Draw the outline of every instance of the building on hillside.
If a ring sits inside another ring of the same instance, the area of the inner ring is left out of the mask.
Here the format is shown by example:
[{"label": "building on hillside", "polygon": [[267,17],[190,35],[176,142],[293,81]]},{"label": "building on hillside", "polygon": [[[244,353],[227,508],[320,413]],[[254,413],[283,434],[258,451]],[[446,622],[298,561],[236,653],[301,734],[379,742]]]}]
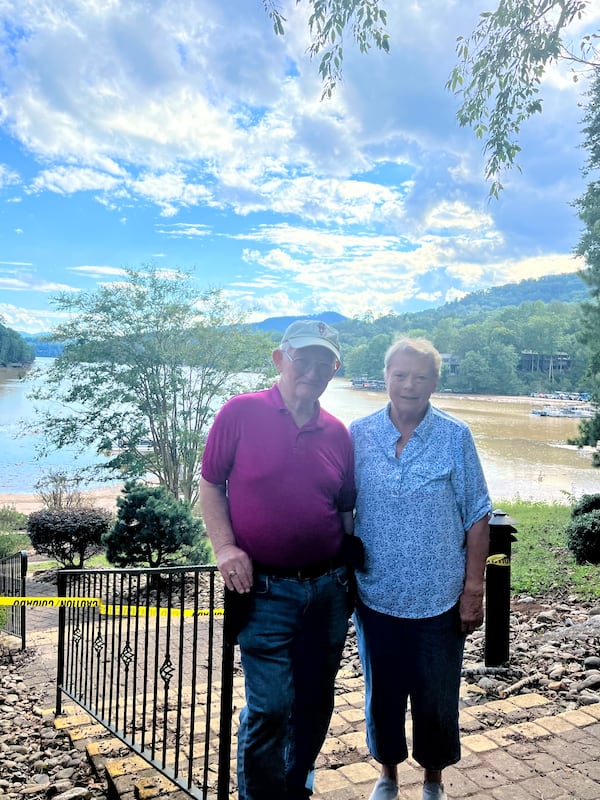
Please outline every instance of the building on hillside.
[{"label": "building on hillside", "polygon": [[441,353],[442,364],[442,368],[447,376],[452,376],[457,375],[459,371],[460,357],[453,354],[449,354]]},{"label": "building on hillside", "polygon": [[568,371],[571,367],[571,356],[566,353],[545,354],[532,351],[522,351],[520,355],[520,361],[518,365],[518,369],[525,372],[542,372],[552,378],[554,374]]}]

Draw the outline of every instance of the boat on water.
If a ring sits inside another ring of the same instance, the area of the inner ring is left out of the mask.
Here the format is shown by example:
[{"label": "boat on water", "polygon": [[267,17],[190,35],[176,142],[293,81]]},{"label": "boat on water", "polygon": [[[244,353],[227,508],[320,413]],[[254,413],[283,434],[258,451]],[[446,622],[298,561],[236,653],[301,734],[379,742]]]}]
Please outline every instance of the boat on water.
[{"label": "boat on water", "polygon": [[352,379],[351,384],[353,389],[360,389],[374,391],[386,391],[385,380],[362,377]]},{"label": "boat on water", "polygon": [[533,408],[530,413],[537,416],[549,417],[591,419],[596,415],[597,411],[595,407],[590,405],[584,405],[574,404],[576,405],[558,406],[554,406],[546,405],[541,408]]}]

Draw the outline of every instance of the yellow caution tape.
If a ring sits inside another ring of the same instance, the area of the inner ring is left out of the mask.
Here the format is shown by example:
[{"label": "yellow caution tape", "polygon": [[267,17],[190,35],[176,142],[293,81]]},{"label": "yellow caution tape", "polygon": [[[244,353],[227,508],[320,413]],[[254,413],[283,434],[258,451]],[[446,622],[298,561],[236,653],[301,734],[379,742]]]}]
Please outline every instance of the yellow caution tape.
[{"label": "yellow caution tape", "polygon": [[505,554],[495,554],[489,556],[486,561],[486,565],[500,566],[504,566],[509,567],[511,562],[509,556]]},{"label": "yellow caution tape", "polygon": [[223,615],[224,609],[200,609],[196,610],[192,609],[179,609],[157,608],[141,606],[117,605],[105,605],[99,598],[61,597],[0,597],[0,606],[35,608],[49,608],[53,607],[64,608],[97,608],[100,614],[104,614],[112,616],[159,616],[164,617],[168,616],[177,617],[182,616],[187,617],[198,616]]}]

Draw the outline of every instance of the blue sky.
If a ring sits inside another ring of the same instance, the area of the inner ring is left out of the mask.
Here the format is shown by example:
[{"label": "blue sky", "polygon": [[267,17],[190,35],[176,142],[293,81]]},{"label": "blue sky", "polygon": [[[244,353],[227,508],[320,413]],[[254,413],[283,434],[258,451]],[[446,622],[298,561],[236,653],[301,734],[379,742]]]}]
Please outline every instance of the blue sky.
[{"label": "blue sky", "polygon": [[[571,203],[584,189],[580,127],[583,84],[573,82],[566,68],[552,68],[543,84],[544,113],[523,127],[521,167],[505,177],[500,201],[488,201],[480,143],[454,120],[459,101],[443,88],[455,60],[455,37],[471,33],[481,12],[495,6],[482,0],[387,0],[392,52],[361,55],[347,42],[343,81],[332,100],[322,102],[317,63],[308,58],[307,4],[284,0],[279,4],[288,19],[286,37],[275,37],[260,0],[0,0],[0,316],[8,326],[27,332],[49,331],[60,319],[51,300],[60,290],[86,291],[121,277],[123,269],[149,265],[192,272],[200,290],[219,287],[253,319],[334,310],[348,316],[420,310],[486,287],[580,268],[572,254],[581,228]],[[600,8],[584,17],[587,26],[598,27]]]}]

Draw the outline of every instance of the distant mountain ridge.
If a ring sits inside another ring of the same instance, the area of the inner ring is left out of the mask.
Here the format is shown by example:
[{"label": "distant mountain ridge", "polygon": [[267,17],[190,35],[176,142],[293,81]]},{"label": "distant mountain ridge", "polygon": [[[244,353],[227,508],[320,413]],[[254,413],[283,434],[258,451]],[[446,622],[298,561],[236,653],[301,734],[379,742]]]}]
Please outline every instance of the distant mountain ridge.
[{"label": "distant mountain ridge", "polygon": [[[517,306],[523,303],[540,301],[546,303],[555,301],[580,303],[590,298],[589,289],[576,272],[547,276],[537,279],[526,279],[520,282],[475,291],[458,300],[436,306],[432,304],[430,308],[419,311],[409,312],[410,316],[418,318],[422,314],[429,314],[433,311],[443,311],[447,316],[455,312],[460,316],[475,312],[484,312],[507,306]],[[256,330],[283,333],[289,324],[299,319],[318,319],[333,325],[346,321],[348,318],[336,312],[323,312],[318,314],[293,316],[271,317],[250,326]]]},{"label": "distant mountain ridge", "polygon": [[293,316],[271,317],[260,322],[252,324],[252,328],[259,331],[270,332],[284,333],[289,325],[298,320],[319,320],[331,325],[335,325],[346,320],[348,318],[336,312],[329,311],[311,315],[299,315]]},{"label": "distant mountain ridge", "polygon": [[[533,302],[540,301],[546,303],[557,301],[567,303],[580,303],[590,298],[589,289],[576,272],[547,276],[537,279],[527,279],[517,283],[512,283],[473,292],[458,300],[436,306],[432,304],[430,308],[409,313],[418,320],[419,315],[437,311],[447,315],[465,316],[472,313],[490,311],[507,306],[518,306],[525,302]],[[299,319],[318,319],[335,326],[350,319],[339,313],[331,311],[325,311],[311,315],[289,315],[277,317],[270,317],[247,326],[253,330],[281,334],[291,323]],[[36,355],[41,356],[55,356],[62,352],[62,345],[48,340],[49,333],[33,334],[20,332],[24,340],[34,346]]]}]

